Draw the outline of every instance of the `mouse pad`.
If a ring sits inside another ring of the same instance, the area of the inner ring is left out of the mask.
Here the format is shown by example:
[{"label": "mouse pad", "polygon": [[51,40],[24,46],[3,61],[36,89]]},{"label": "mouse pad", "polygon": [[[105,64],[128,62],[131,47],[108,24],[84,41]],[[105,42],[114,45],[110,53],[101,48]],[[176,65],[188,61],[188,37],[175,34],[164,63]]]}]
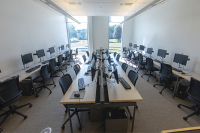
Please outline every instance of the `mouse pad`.
[{"label": "mouse pad", "polygon": [[[72,95],[71,93],[70,99],[83,99],[85,94],[85,90],[80,90],[82,91],[73,91]],[[74,95],[75,93],[79,93],[80,95],[80,97],[75,97]]]}]

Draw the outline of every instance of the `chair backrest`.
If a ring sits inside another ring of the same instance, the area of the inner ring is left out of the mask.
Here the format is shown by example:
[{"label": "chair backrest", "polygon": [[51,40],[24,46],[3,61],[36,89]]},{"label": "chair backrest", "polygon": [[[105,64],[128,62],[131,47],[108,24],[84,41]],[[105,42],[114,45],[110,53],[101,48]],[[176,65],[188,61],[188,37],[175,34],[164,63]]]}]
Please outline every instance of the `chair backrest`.
[{"label": "chair backrest", "polygon": [[49,63],[50,71],[54,70],[56,67],[56,65],[55,58],[51,59],[50,58]]},{"label": "chair backrest", "polygon": [[123,52],[126,52],[126,47],[123,47]]},{"label": "chair backrest", "polygon": [[76,48],[76,52],[78,55],[78,48]]},{"label": "chair backrest", "polygon": [[117,53],[115,51],[113,55],[115,56],[113,57],[115,57]]},{"label": "chair backrest", "polygon": [[66,51],[65,56],[67,59],[69,56],[69,51]]},{"label": "chair backrest", "polygon": [[192,77],[191,77],[190,81],[190,85],[188,91],[188,96],[191,97],[196,100],[200,103],[200,81]]},{"label": "chair backrest", "polygon": [[128,69],[128,64],[124,63],[122,64],[122,68],[126,73],[127,67]]},{"label": "chair backrest", "polygon": [[86,59],[86,56],[84,54],[82,57],[85,63]]},{"label": "chair backrest", "polygon": [[143,63],[143,56],[140,52],[138,55],[138,61],[139,63]]},{"label": "chair backrest", "polygon": [[159,74],[161,78],[170,78],[170,77],[172,74],[172,66],[168,64],[162,63],[161,64],[160,74]]},{"label": "chair backrest", "polygon": [[74,72],[75,70],[76,76],[78,74],[80,70],[80,66],[77,64],[73,66]]},{"label": "chair backrest", "polygon": [[116,58],[116,59],[119,63],[120,54],[118,54]]},{"label": "chair backrest", "polygon": [[62,56],[64,55],[60,55],[56,58],[58,58],[58,62],[59,64],[63,63],[63,59]]},{"label": "chair backrest", "polygon": [[0,83],[0,107],[1,107],[3,103],[8,101],[16,97],[17,96],[21,96],[21,91],[19,87],[19,77],[18,75],[16,76],[11,78],[5,81]]},{"label": "chair backrest", "polygon": [[89,53],[90,52],[86,51],[88,57],[89,57]]},{"label": "chair backrest", "polygon": [[48,79],[50,76],[49,69],[49,65],[44,65],[43,67],[42,65],[40,72],[40,76],[44,79]]},{"label": "chair backrest", "polygon": [[135,71],[131,70],[130,70],[128,74],[128,77],[131,81],[134,86],[136,85],[136,82],[138,78],[138,75]]},{"label": "chair backrest", "polygon": [[153,59],[149,58],[146,58],[146,62],[147,64],[146,65],[147,69],[152,69],[154,64],[153,63]]},{"label": "chair backrest", "polygon": [[61,87],[63,94],[64,95],[66,93],[72,82],[72,79],[70,75],[68,74],[67,74],[63,76],[59,79],[59,83]]}]

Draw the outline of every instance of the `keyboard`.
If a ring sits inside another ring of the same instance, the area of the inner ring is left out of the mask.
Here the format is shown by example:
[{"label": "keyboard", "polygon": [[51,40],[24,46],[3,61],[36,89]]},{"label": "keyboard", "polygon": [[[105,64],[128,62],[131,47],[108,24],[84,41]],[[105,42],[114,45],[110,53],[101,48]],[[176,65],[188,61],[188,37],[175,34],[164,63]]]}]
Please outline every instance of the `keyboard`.
[{"label": "keyboard", "polygon": [[88,66],[87,71],[87,72],[91,71],[91,66]]},{"label": "keyboard", "polygon": [[84,78],[80,78],[79,80],[78,78],[78,86],[79,90],[81,90],[85,89]]},{"label": "keyboard", "polygon": [[109,64],[107,67],[108,71],[112,71],[112,68]]},{"label": "keyboard", "polygon": [[45,64],[49,62],[49,60],[45,60],[47,61],[42,62],[42,64]]},{"label": "keyboard", "polygon": [[131,89],[131,86],[125,81],[123,77],[119,77],[119,80],[125,89]]},{"label": "keyboard", "polygon": [[172,67],[172,70],[174,70],[178,72],[182,72],[182,70],[180,70],[174,67]]},{"label": "keyboard", "polygon": [[39,65],[37,66],[36,66],[25,71],[27,73],[33,72],[34,71],[39,68],[40,68],[40,65]]},{"label": "keyboard", "polygon": [[160,63],[162,62],[160,60],[154,59],[155,62]]}]

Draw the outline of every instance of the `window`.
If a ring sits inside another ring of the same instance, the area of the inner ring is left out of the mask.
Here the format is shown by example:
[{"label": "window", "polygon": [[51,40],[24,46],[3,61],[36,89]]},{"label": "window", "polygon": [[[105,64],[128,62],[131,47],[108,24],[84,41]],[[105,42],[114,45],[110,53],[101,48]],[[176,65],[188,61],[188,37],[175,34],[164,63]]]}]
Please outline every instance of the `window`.
[{"label": "window", "polygon": [[124,19],[124,17],[120,16],[111,16],[109,19],[109,52],[114,52],[121,53],[121,43],[122,29],[122,25],[120,24]]},{"label": "window", "polygon": [[88,48],[87,33],[87,16],[73,16],[74,18],[78,20],[81,24],[79,24],[70,19],[68,19],[68,25],[67,23],[69,35],[69,42],[71,45],[71,49],[76,50],[74,49],[78,48],[79,55],[82,55],[86,53],[87,50],[88,52]]}]

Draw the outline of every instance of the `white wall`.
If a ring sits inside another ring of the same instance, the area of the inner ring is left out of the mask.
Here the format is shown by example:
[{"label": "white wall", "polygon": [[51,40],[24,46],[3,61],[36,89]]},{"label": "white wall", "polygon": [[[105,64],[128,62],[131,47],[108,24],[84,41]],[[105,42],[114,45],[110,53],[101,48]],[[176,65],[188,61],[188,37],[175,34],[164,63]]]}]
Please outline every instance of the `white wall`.
[{"label": "white wall", "polygon": [[[132,19],[128,21],[127,21],[123,24],[123,28],[122,43],[122,47],[126,47],[129,48],[129,43],[132,43],[133,29],[132,31],[133,27],[133,20]],[[125,20],[129,17],[124,17],[124,21]]]},{"label": "white wall", "polygon": [[200,58],[199,54],[200,48],[200,10],[199,6],[200,4],[200,0],[167,0],[167,1],[145,12],[140,15],[133,18],[133,43],[137,43],[139,45],[143,44],[147,47],[153,47],[154,51],[153,57],[156,57],[158,48],[166,49],[169,54],[165,59],[166,62],[175,65],[177,64],[172,63],[173,61],[174,53],[183,53],[190,56],[190,60],[185,68],[192,70],[200,74]]},{"label": "white wall", "polygon": [[[21,54],[31,53],[35,53],[36,50],[43,49],[46,51],[49,47],[56,46],[65,45],[67,42],[66,25],[65,21],[65,17],[58,13],[49,9],[46,7],[39,4],[32,0],[1,0],[0,3],[0,68],[2,71],[0,77],[4,76],[19,70],[23,68],[21,60]],[[38,56],[33,56],[35,62],[39,62]],[[49,53],[46,52],[46,54],[49,58]]]},{"label": "white wall", "polygon": [[99,49],[101,47],[105,48],[104,49],[109,47],[109,17],[107,16],[93,16],[92,19],[92,24],[93,40],[93,50]]}]

